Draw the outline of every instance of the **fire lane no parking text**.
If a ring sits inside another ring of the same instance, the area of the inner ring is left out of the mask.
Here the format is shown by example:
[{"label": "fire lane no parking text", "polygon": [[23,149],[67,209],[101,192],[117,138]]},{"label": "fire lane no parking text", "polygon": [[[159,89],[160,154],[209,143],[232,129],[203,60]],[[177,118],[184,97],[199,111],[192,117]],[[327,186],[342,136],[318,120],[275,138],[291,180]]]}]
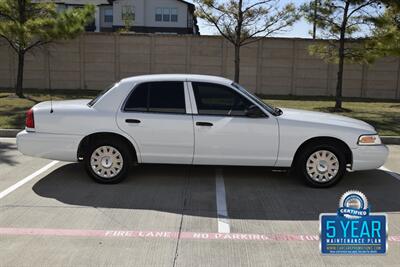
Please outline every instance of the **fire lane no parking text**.
[{"label": "fire lane no parking text", "polygon": [[[319,241],[318,235],[309,235],[277,234],[259,234],[237,233],[213,233],[191,232],[181,232],[159,231],[138,231],[116,230],[93,230],[71,229],[54,229],[32,228],[0,228],[0,235],[27,236],[79,237],[90,237],[113,238],[156,238],[177,239],[178,237],[182,239],[205,240],[224,240],[231,241],[229,240],[248,241]],[[400,243],[400,236],[390,236],[388,241]]]}]

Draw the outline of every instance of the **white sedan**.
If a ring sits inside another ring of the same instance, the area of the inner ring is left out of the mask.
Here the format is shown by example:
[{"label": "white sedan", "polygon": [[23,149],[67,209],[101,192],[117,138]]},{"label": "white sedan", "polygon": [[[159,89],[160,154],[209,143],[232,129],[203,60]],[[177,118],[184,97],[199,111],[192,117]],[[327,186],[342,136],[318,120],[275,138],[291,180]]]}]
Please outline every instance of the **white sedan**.
[{"label": "white sedan", "polygon": [[370,125],[362,121],[336,115],[292,109],[275,108],[265,103],[239,85],[225,78],[197,75],[148,75],[123,79],[91,100],[80,100],[45,102],[39,103],[27,112],[26,129],[17,135],[18,149],[25,155],[72,162],[83,161],[88,174],[100,183],[117,183],[125,177],[133,163],[154,163],[177,164],[268,166],[276,168],[291,168],[309,184],[316,187],[328,187],[339,181],[347,169],[355,171],[379,168],[384,164],[388,155],[388,149],[382,143],[375,129]]}]

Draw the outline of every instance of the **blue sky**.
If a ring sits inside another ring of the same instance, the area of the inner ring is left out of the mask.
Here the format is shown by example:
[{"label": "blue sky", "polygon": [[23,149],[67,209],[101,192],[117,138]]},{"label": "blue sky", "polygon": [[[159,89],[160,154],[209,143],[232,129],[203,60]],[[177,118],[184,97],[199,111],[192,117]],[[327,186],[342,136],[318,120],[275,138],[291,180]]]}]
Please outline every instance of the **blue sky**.
[{"label": "blue sky", "polygon": [[[274,36],[281,37],[294,37],[309,38],[311,37],[309,33],[310,29],[313,27],[303,20],[302,20],[298,22],[293,26],[294,27],[288,29],[287,32],[279,34],[274,35]],[[200,20],[199,23],[200,31],[202,35],[209,35],[218,34],[218,32],[212,27],[208,27],[206,23],[205,22]],[[283,5],[288,3],[291,2],[298,6],[305,2],[309,2],[305,0],[292,0],[294,1],[286,0],[279,0],[279,4]],[[188,2],[193,2],[192,0],[188,0]]]}]

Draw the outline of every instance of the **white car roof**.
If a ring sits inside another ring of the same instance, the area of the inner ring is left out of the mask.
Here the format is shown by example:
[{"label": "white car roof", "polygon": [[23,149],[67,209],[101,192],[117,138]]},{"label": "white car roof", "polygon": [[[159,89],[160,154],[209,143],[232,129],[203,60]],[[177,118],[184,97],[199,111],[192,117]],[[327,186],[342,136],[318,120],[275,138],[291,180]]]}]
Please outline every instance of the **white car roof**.
[{"label": "white car roof", "polygon": [[127,78],[122,79],[121,82],[135,83],[139,82],[162,81],[191,81],[208,82],[215,83],[231,85],[233,81],[226,78],[215,76],[204,75],[188,74],[153,74],[151,75],[147,75],[135,76]]}]

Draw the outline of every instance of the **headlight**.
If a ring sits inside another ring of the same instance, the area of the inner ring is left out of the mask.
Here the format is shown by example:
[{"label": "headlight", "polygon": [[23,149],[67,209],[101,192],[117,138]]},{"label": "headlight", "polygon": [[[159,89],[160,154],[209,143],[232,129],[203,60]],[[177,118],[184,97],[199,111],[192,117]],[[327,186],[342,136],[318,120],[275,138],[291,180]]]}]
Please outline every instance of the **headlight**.
[{"label": "headlight", "polygon": [[359,145],[378,145],[382,144],[382,142],[379,136],[380,135],[362,135],[359,137],[358,144]]}]

